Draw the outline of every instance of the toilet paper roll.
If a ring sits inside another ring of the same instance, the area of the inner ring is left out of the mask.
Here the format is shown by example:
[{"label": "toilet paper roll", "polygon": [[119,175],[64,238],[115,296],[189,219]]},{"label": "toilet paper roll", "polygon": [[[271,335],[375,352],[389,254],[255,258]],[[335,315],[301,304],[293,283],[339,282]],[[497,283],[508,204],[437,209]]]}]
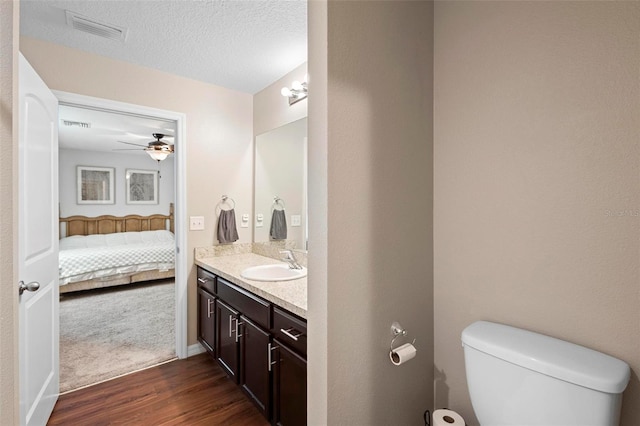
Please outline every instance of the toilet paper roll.
[{"label": "toilet paper roll", "polygon": [[433,426],[465,426],[465,422],[463,418],[456,412],[451,410],[445,409],[438,409],[434,411],[432,419],[433,419]]},{"label": "toilet paper roll", "polygon": [[400,346],[392,351],[390,351],[389,355],[391,362],[395,365],[400,365],[414,358],[416,355],[417,350],[411,343],[407,343]]}]

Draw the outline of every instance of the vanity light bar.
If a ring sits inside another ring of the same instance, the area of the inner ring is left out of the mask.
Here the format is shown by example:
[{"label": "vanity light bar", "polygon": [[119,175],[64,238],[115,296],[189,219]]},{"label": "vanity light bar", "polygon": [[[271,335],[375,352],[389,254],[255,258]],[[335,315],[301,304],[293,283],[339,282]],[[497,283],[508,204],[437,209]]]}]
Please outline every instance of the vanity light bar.
[{"label": "vanity light bar", "polygon": [[287,87],[282,88],[281,92],[282,96],[287,97],[289,101],[290,106],[306,98],[308,94],[308,86],[306,80],[307,77],[305,75],[305,81],[301,82],[297,81],[293,81],[291,89]]}]

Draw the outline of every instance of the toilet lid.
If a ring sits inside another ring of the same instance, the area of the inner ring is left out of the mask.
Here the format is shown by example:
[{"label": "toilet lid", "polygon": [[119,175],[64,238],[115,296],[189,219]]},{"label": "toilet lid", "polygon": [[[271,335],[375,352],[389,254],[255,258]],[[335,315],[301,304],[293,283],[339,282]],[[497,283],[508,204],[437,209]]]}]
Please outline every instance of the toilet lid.
[{"label": "toilet lid", "polygon": [[478,321],[465,328],[462,334],[462,344],[528,369],[595,390],[613,394],[621,393],[627,386],[630,376],[630,370],[628,364],[616,358],[594,350],[556,338],[501,324],[485,321]]}]

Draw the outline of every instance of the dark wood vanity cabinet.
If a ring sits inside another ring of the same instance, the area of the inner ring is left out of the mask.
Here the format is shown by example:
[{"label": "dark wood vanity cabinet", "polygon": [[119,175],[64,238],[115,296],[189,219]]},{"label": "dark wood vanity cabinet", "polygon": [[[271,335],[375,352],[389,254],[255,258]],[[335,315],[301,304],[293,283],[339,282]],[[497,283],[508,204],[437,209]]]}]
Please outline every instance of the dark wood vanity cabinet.
[{"label": "dark wood vanity cabinet", "polygon": [[197,336],[198,340],[212,356],[215,356],[215,295],[215,275],[212,274],[198,267],[197,281],[198,283],[198,290],[197,294],[198,304],[198,317]]},{"label": "dark wood vanity cabinet", "polygon": [[198,340],[211,355],[215,356],[215,336],[216,332],[215,327],[215,297],[202,288],[198,288],[198,315],[199,317],[197,330]]},{"label": "dark wood vanity cabinet", "polygon": [[216,343],[215,350],[216,358],[221,366],[234,381],[238,384],[238,364],[239,348],[236,336],[238,329],[239,312],[226,304],[221,300],[217,298],[215,312],[216,310]]},{"label": "dark wood vanity cabinet", "polygon": [[[198,339],[216,359],[221,366],[255,404],[272,424],[286,426],[306,425],[306,321],[240,287],[199,267],[198,272],[198,306],[199,312]],[[212,306],[214,313],[212,322],[209,313]],[[207,346],[214,342],[212,350]],[[211,325],[214,331],[211,335]]]},{"label": "dark wood vanity cabinet", "polygon": [[305,425],[307,413],[306,406],[306,380],[307,364],[306,359],[302,357],[290,349],[282,342],[274,338],[276,363],[275,361],[273,368],[273,415],[272,424],[284,426]]},{"label": "dark wood vanity cabinet", "polygon": [[270,397],[270,350],[271,336],[249,320],[249,319],[241,315],[241,332],[239,337],[240,349],[240,384],[244,391],[255,403],[266,418],[269,419],[271,410]]},{"label": "dark wood vanity cabinet", "polygon": [[307,340],[306,321],[274,305],[273,312],[273,323],[272,328],[273,346],[276,350],[273,367],[273,413],[272,424],[282,426],[306,425],[306,381],[307,365],[306,358]]}]

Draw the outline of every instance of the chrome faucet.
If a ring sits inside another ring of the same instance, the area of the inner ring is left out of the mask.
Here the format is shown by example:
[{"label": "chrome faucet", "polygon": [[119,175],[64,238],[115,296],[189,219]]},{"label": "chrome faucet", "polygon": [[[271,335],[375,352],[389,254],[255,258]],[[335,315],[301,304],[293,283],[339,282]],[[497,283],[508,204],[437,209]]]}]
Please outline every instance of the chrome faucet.
[{"label": "chrome faucet", "polygon": [[294,269],[299,270],[304,268],[298,263],[296,258],[291,250],[282,250],[279,252],[282,256],[282,260],[288,263],[290,269]]}]

